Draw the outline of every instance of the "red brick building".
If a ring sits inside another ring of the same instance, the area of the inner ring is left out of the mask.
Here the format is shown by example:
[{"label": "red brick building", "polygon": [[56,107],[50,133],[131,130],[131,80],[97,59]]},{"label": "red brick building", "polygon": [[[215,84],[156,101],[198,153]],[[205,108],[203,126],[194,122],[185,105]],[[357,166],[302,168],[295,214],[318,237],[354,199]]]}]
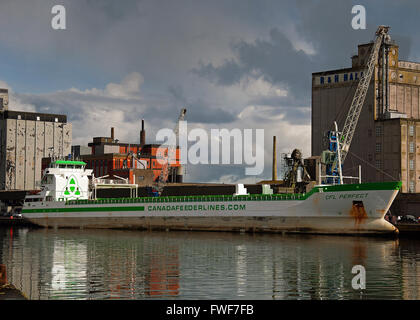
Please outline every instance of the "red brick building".
[{"label": "red brick building", "polygon": [[[108,175],[111,177],[116,176],[124,178],[128,178],[130,183],[137,183],[140,185],[151,185],[159,179],[163,166],[158,160],[167,155],[167,149],[162,149],[166,153],[163,155],[158,152],[160,144],[145,144],[145,140],[144,121],[143,120],[140,135],[140,144],[121,143],[114,135],[114,128],[111,128],[111,137],[94,137],[92,142],[88,143],[88,147],[80,146],[72,146],[72,154],[74,158],[78,158],[87,163],[87,168],[92,169],[95,177],[100,177]],[[167,182],[182,182],[182,168],[180,164],[180,150],[178,146],[176,149],[175,163],[169,165]],[[47,157],[41,162],[43,171],[50,161]]]},{"label": "red brick building", "polygon": [[[158,151],[160,145],[156,144],[146,144],[142,146],[137,144],[129,144],[116,142],[112,143],[108,142],[98,142],[94,137],[94,142],[89,144],[92,149],[92,153],[78,156],[87,163],[87,168],[93,169],[94,177],[100,177],[106,175],[117,175],[132,180],[133,170],[128,169],[151,170],[153,174],[153,181],[157,180],[161,174],[162,166],[157,159],[162,158]],[[176,163],[168,167],[168,182],[182,182],[182,178],[178,173],[180,155],[178,147],[176,153]],[[110,146],[114,151],[103,153],[97,151],[103,147],[107,150]],[[133,155],[129,153],[131,151]]]}]

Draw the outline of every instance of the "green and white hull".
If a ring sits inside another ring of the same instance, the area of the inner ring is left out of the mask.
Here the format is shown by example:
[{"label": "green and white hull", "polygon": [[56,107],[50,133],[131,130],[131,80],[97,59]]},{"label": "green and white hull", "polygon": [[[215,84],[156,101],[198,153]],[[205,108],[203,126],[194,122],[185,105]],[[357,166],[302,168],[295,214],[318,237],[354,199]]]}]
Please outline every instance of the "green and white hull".
[{"label": "green and white hull", "polygon": [[22,211],[23,216],[33,223],[43,227],[64,228],[121,228],[157,230],[191,230],[224,231],[277,232],[339,234],[382,234],[399,232],[396,228],[384,219],[401,186],[401,182],[386,182],[342,185],[317,186],[305,194],[244,195],[234,196],[192,196],[83,200],[26,202]]}]

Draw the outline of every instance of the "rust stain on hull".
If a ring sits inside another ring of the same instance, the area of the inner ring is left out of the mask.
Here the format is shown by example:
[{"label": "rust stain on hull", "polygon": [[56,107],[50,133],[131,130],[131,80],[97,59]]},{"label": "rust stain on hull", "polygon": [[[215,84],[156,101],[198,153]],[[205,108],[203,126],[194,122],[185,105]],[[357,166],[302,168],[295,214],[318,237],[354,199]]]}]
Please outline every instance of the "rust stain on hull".
[{"label": "rust stain on hull", "polygon": [[386,213],[386,210],[384,209],[376,209],[376,212],[381,213],[383,215],[387,214]]},{"label": "rust stain on hull", "polygon": [[359,225],[365,222],[365,221],[368,217],[362,201],[353,201],[353,203],[352,207],[350,211],[350,216],[354,219],[355,223],[355,225]]}]

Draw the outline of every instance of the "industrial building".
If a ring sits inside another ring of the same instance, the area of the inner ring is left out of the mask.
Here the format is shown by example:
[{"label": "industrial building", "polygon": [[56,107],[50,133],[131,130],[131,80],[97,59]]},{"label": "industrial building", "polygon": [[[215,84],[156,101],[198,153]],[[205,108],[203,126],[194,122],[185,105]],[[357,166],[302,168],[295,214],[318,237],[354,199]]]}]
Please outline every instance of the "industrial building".
[{"label": "industrial building", "polygon": [[[392,41],[386,45],[382,45],[379,55],[359,119],[347,159],[344,165],[343,172],[347,175],[357,175],[358,166],[362,165],[362,182],[376,182],[398,180],[403,182],[401,193],[420,193],[420,63],[399,60],[399,46]],[[325,132],[333,129],[334,121],[337,121],[339,130],[342,129],[358,83],[366,66],[366,62],[374,42],[358,45],[358,54],[352,57],[352,67],[348,68],[312,73],[312,156],[319,156],[326,149],[325,140]]]},{"label": "industrial building", "polygon": [[42,158],[47,157],[61,157],[69,155],[71,151],[72,137],[72,125],[67,122],[67,117],[64,115],[27,112],[9,110],[8,89],[0,89],[0,190],[33,190],[38,188],[41,180],[41,166]]},{"label": "industrial building", "polygon": [[[72,146],[72,152],[73,156],[86,162],[89,169],[93,169],[93,173],[96,177],[107,176],[114,177],[116,176],[128,179],[129,183],[135,183],[141,186],[151,186],[160,178],[163,167],[158,160],[166,155],[158,154],[160,144],[146,144],[145,138],[146,134],[144,128],[144,120],[142,120],[142,128],[140,132],[140,144],[124,143],[115,138],[115,129],[111,128],[111,137],[94,137],[92,142],[89,143],[87,148],[83,146]],[[175,163],[169,165],[168,170],[168,178],[167,182],[183,182],[183,177],[182,168],[180,164],[180,150],[177,146],[175,154]],[[48,162],[46,160],[42,167],[47,167]],[[168,149],[163,149],[166,154]]]}]

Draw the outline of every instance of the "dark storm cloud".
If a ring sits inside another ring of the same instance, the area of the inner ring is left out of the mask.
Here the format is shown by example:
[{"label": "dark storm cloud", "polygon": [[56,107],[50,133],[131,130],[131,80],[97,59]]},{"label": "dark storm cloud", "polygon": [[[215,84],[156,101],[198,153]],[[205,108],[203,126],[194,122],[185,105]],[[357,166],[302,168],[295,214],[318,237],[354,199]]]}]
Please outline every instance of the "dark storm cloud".
[{"label": "dark storm cloud", "polygon": [[199,68],[193,68],[192,72],[200,76],[207,78],[211,81],[216,83],[221,86],[226,85],[231,85],[239,82],[243,76],[247,73],[246,67],[237,62],[232,59],[228,59],[221,66],[215,67],[212,63],[204,64],[201,62]]},{"label": "dark storm cloud", "polygon": [[[420,27],[420,22],[417,16],[420,9],[420,1],[414,1],[370,0],[339,0],[335,1],[325,0],[308,1],[298,0],[296,3],[299,14],[296,23],[296,29],[303,38],[313,44],[317,51],[318,71],[343,67],[350,65],[350,56],[357,53],[357,44],[366,43],[374,39],[376,30],[379,25],[387,25],[391,27],[390,32],[391,38],[397,42],[401,49],[402,59],[413,59],[412,48],[419,50],[420,33],[412,32]],[[358,4],[365,6],[367,30],[352,30],[351,23],[352,16],[351,11],[353,6]]]},{"label": "dark storm cloud", "polygon": [[172,96],[176,106],[183,107],[187,108],[188,118],[188,122],[205,123],[218,123],[220,124],[232,122],[237,117],[221,108],[216,106],[212,106],[208,103],[200,98],[192,98],[188,99],[185,95],[184,91],[181,86],[171,86],[167,89]]},{"label": "dark storm cloud", "polygon": [[299,107],[303,107],[303,106],[307,107],[307,105],[302,105],[302,101],[300,101],[293,96],[264,96],[260,95],[252,98],[249,100],[249,104],[257,105],[274,106],[272,107],[278,106]]},{"label": "dark storm cloud", "polygon": [[272,28],[268,34],[268,39],[258,38],[253,41],[238,40],[232,44],[231,48],[234,58],[227,59],[221,64],[216,66],[213,62],[201,62],[199,66],[193,69],[194,73],[222,86],[232,85],[247,77],[263,77],[265,81],[277,85],[281,85],[287,88],[289,92],[288,97],[266,97],[254,98],[251,102],[268,105],[289,106],[310,105],[311,76],[313,72],[350,66],[352,53],[356,53],[358,43],[367,41],[373,38],[374,31],[370,30],[355,31],[351,27],[351,9],[353,5],[350,1],[338,1],[320,0],[311,2],[305,1],[298,1],[296,5],[297,14],[294,26],[299,36],[315,49],[315,54],[310,54],[302,50],[297,50],[287,31],[277,28]]},{"label": "dark storm cloud", "polygon": [[126,112],[127,115],[131,115],[130,121],[132,121],[134,111],[136,106],[144,102],[139,98],[126,99],[96,95],[83,94],[79,92],[69,91],[55,93],[35,95],[31,94],[16,94],[22,103],[32,105],[36,108],[37,112],[46,113],[55,113],[68,115],[68,120],[72,122],[76,122],[83,119],[85,116],[83,113],[90,110],[86,110],[87,106],[91,106],[91,109],[101,107],[101,106],[110,110],[117,109]]},{"label": "dark storm cloud", "polygon": [[82,8],[90,12],[95,12],[104,14],[112,20],[118,20],[122,19],[126,16],[136,11],[138,8],[139,1],[135,0],[125,0],[121,2],[113,0],[78,0],[77,7]]},{"label": "dark storm cloud", "polygon": [[[287,88],[288,92],[288,97],[254,97],[249,103],[274,106],[285,106],[289,107],[308,106],[310,102],[311,74],[314,72],[351,67],[351,56],[357,53],[357,45],[373,40],[378,25],[382,24],[391,25],[391,37],[401,46],[401,59],[410,59],[410,54],[413,43],[413,35],[401,34],[400,28],[401,22],[399,17],[404,16],[403,6],[399,6],[389,1],[385,1],[388,5],[378,1],[317,0],[308,2],[302,0],[296,2],[294,27],[299,37],[314,48],[314,54],[309,54],[302,50],[297,50],[290,34],[285,30],[273,27],[268,34],[268,38],[261,37],[253,41],[237,40],[231,44],[231,51],[234,57],[226,58],[222,64],[202,61],[191,72],[220,86],[231,86],[239,83],[242,79],[263,77],[269,83]],[[357,4],[361,4],[365,6],[367,13],[367,30],[355,30],[350,26],[353,16],[351,12],[352,7]],[[420,5],[410,1],[410,6],[419,9]],[[409,23],[419,24],[416,19]]]},{"label": "dark storm cloud", "polygon": [[[257,78],[262,76],[265,81],[274,84],[278,84],[286,86],[295,99],[302,101],[303,96],[302,92],[309,92],[311,83],[311,79],[309,71],[313,67],[313,62],[310,56],[301,50],[296,50],[288,37],[282,32],[275,28],[270,30],[268,40],[260,39],[256,39],[254,42],[238,41],[232,44],[232,51],[235,55],[235,59],[226,60],[219,66],[214,66],[211,62],[206,64],[202,63],[199,67],[192,69],[193,73],[206,78],[220,85],[232,85],[239,82],[244,77],[249,76]],[[308,102],[305,97],[303,101]]]}]

